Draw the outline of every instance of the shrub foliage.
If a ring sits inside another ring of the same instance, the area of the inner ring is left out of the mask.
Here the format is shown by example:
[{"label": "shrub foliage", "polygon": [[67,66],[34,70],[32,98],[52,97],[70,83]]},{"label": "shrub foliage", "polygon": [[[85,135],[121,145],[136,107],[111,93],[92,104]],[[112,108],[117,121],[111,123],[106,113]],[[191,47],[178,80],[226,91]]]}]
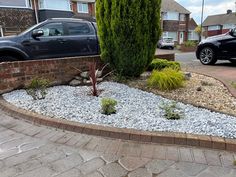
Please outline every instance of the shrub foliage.
[{"label": "shrub foliage", "polygon": [[184,114],[180,107],[177,106],[177,102],[171,102],[170,104],[164,103],[159,107],[162,109],[163,109],[164,115],[166,119],[171,120],[177,120],[182,118]]},{"label": "shrub foliage", "polygon": [[113,99],[109,98],[104,98],[101,100],[102,114],[108,115],[115,114],[116,112],[115,106],[117,105],[117,101]]},{"label": "shrub foliage", "polygon": [[45,79],[38,78],[34,78],[34,80],[33,78],[31,82],[27,87],[27,93],[32,96],[34,100],[44,99],[45,98],[47,93],[46,90],[50,83],[49,80]]},{"label": "shrub foliage", "polygon": [[170,68],[178,70],[182,69],[180,68],[180,64],[179,62],[164,60],[166,59],[154,59],[151,63],[148,68],[149,71],[156,70],[163,70],[165,68]]},{"label": "shrub foliage", "polygon": [[160,25],[160,12],[161,0],[96,0],[96,16],[98,28],[98,33],[100,42],[101,54],[102,59],[106,62],[110,63],[113,68],[117,71],[117,73],[123,76],[139,76],[148,66],[152,60],[155,53],[157,42],[159,38],[161,30]]},{"label": "shrub foliage", "polygon": [[180,71],[175,70],[175,69],[170,68],[166,68],[161,71],[155,70],[154,70],[151,75],[149,79],[148,80],[148,84],[150,87],[159,89],[163,91],[168,91],[182,87],[184,83],[184,74]]}]

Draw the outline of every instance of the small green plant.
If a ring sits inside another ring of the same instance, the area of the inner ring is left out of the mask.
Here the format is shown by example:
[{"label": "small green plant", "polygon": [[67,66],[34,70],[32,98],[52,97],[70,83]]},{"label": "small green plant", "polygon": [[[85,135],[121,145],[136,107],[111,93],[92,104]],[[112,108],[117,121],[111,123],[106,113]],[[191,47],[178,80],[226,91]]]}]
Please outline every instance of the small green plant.
[{"label": "small green plant", "polygon": [[33,78],[31,82],[27,87],[27,93],[32,96],[34,100],[44,99],[45,98],[47,93],[46,90],[46,89],[49,85],[49,81],[47,79],[35,78],[34,79]]},{"label": "small green plant", "polygon": [[184,78],[184,74],[180,71],[175,70],[175,69],[170,68],[166,68],[161,71],[154,70],[151,75],[149,79],[148,80],[148,86],[152,88],[156,88],[163,91],[168,91],[173,90],[178,88],[183,87],[185,79]]},{"label": "small green plant", "polygon": [[109,98],[103,98],[101,101],[102,110],[102,114],[108,115],[115,114],[116,112],[115,106],[117,105],[117,101],[113,99]]},{"label": "small green plant", "polygon": [[165,103],[164,103],[159,107],[164,111],[164,115],[166,119],[171,120],[178,120],[182,118],[183,116],[183,111],[177,106],[177,102],[173,102],[169,104]]},{"label": "small green plant", "polygon": [[151,63],[148,68],[149,71],[156,70],[162,70],[166,68],[171,68],[176,70],[180,70],[181,69],[180,64],[179,62],[164,60],[166,59],[154,59]]},{"label": "small green plant", "polygon": [[231,82],[232,87],[236,89],[236,82]]},{"label": "small green plant", "polygon": [[185,43],[184,41],[184,46],[187,47],[193,47],[197,46],[197,43],[194,41],[186,41]]}]

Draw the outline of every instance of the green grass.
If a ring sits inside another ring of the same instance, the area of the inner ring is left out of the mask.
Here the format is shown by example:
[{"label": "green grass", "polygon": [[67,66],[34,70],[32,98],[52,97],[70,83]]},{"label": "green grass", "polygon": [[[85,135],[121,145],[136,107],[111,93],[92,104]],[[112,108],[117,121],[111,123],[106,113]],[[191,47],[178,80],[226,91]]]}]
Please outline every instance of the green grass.
[{"label": "green grass", "polygon": [[162,91],[168,91],[173,90],[178,88],[183,87],[184,83],[184,75],[182,72],[175,69],[170,68],[166,68],[161,71],[155,70],[154,70],[151,75],[149,79],[148,80],[148,85],[149,87],[158,89]]}]

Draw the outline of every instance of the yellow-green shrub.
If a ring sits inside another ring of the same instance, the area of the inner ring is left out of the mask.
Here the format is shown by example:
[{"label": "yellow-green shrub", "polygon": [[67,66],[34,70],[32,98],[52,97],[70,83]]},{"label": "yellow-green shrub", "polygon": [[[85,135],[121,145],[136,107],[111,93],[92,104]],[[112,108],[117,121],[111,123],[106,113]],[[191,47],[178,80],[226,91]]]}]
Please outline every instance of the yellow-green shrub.
[{"label": "yellow-green shrub", "polygon": [[180,64],[179,62],[164,60],[166,59],[154,59],[151,63],[148,68],[149,71],[151,71],[155,69],[156,70],[163,70],[165,68],[170,68],[178,70],[180,70]]},{"label": "yellow-green shrub", "polygon": [[149,79],[148,80],[148,85],[153,88],[156,88],[163,91],[167,91],[179,88],[183,86],[184,84],[184,75],[182,72],[175,69],[170,68],[166,68],[161,71],[155,70],[154,69]]}]

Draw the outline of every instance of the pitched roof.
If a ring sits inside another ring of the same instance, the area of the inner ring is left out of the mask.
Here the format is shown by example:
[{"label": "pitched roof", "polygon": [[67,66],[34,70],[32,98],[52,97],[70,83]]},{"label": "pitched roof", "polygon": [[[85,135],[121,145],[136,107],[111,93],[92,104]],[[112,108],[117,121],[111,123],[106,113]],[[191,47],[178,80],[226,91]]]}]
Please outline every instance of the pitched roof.
[{"label": "pitched roof", "polygon": [[192,17],[189,22],[189,30],[196,30],[194,29],[198,26],[196,22]]},{"label": "pitched roof", "polygon": [[181,5],[174,0],[162,0],[161,11],[163,12],[172,11],[181,13],[186,14],[190,14],[191,12],[189,11]]},{"label": "pitched roof", "polygon": [[232,13],[228,14],[223,14],[208,16],[203,23],[203,26],[221,25],[224,24],[236,24],[236,15],[235,13]]}]

